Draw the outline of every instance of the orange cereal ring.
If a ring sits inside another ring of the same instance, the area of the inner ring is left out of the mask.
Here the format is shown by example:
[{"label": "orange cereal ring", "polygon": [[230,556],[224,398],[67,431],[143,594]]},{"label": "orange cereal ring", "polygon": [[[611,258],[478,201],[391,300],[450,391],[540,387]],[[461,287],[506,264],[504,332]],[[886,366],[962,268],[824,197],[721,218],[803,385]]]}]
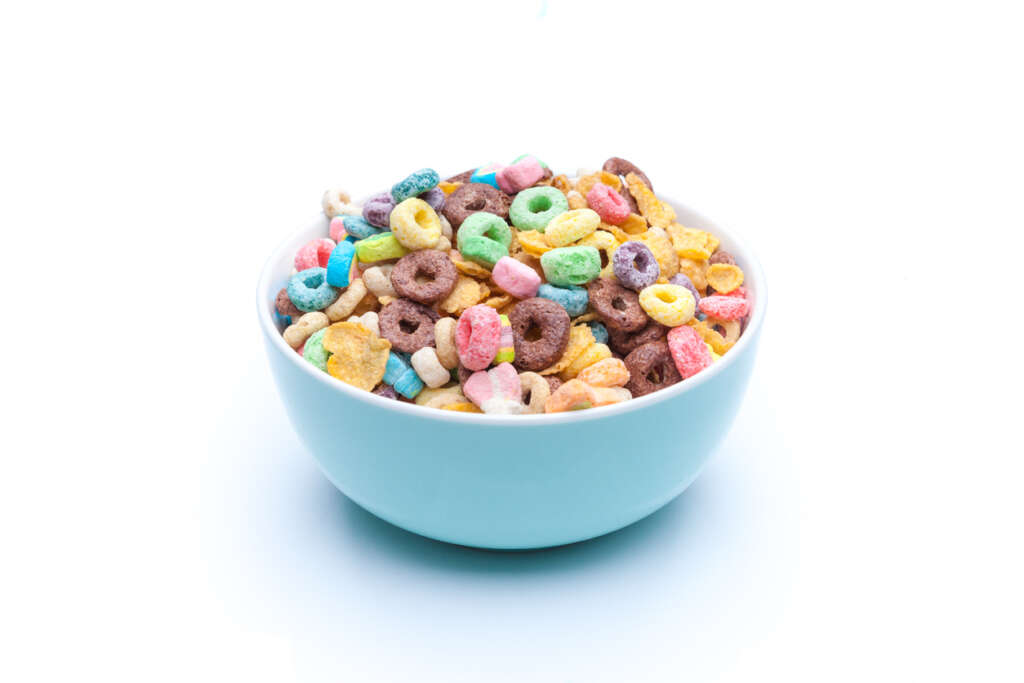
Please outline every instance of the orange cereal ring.
[{"label": "orange cereal ring", "polygon": [[544,410],[547,414],[592,407],[591,398],[591,387],[576,378],[562,384],[546,401]]}]

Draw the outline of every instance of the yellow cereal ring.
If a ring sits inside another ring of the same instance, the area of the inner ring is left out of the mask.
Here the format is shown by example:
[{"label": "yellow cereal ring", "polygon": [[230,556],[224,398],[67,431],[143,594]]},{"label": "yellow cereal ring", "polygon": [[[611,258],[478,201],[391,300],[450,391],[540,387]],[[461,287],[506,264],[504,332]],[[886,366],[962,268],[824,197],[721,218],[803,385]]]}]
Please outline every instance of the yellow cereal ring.
[{"label": "yellow cereal ring", "polygon": [[665,228],[672,222],[663,204],[647,186],[639,176],[632,172],[626,175],[627,185],[636,202],[641,214],[652,226]]},{"label": "yellow cereal ring", "polygon": [[641,216],[632,212],[620,225],[621,230],[628,234],[640,234],[648,229],[647,221]]},{"label": "yellow cereal ring", "polygon": [[606,344],[600,343],[595,343],[588,347],[578,356],[559,374],[560,378],[564,381],[577,377],[581,371],[597,362],[611,357],[611,350]]},{"label": "yellow cereal ring", "polygon": [[706,273],[707,283],[718,292],[723,293],[728,293],[734,290],[743,284],[744,278],[744,272],[737,266],[724,263],[717,263],[709,266]]},{"label": "yellow cereal ring", "polygon": [[383,378],[391,346],[389,341],[380,337],[361,324],[354,322],[337,322],[328,327],[322,339],[323,348],[332,354],[327,362],[327,371],[334,377],[350,385],[370,392]]},{"label": "yellow cereal ring", "polygon": [[527,254],[538,257],[553,249],[548,244],[543,233],[534,230],[528,231],[519,231],[516,236],[518,242]]},{"label": "yellow cereal ring", "polygon": [[727,342],[721,334],[701,320],[694,318],[686,323],[695,329],[704,341],[711,346],[714,351],[719,354],[724,354],[734,345],[730,342]]},{"label": "yellow cereal ring", "polygon": [[392,233],[401,245],[410,250],[416,250],[433,248],[441,238],[442,232],[440,219],[432,207],[425,201],[416,197],[411,197],[399,203],[391,212],[389,221]]},{"label": "yellow cereal ring", "polygon": [[568,344],[562,356],[556,364],[546,369],[539,371],[540,375],[547,375],[559,373],[566,368],[580,355],[590,346],[594,344],[596,340],[590,327],[586,324],[582,324],[571,327]]},{"label": "yellow cereal ring", "polygon": [[440,409],[450,411],[470,413],[482,413],[483,411],[471,402],[459,402],[443,405]]},{"label": "yellow cereal ring", "polygon": [[659,265],[660,277],[666,280],[679,273],[679,259],[666,230],[659,228],[653,227],[645,232],[631,237],[632,239],[643,242],[651,251]]},{"label": "yellow cereal ring", "polygon": [[485,284],[467,276],[460,275],[451,294],[439,304],[440,310],[446,313],[458,316],[466,309],[486,299],[491,291]]},{"label": "yellow cereal ring", "polygon": [[695,309],[695,298],[684,286],[665,284],[655,284],[642,289],[639,295],[639,303],[649,317],[659,323],[668,327],[676,327],[684,324],[693,317]]},{"label": "yellow cereal ring", "polygon": [[611,233],[604,230],[597,230],[576,243],[577,246],[592,246],[598,249],[602,254],[602,264],[601,277],[611,277],[614,273],[612,264],[612,260],[615,250],[619,247],[619,242]]},{"label": "yellow cereal ring", "polygon": [[623,361],[616,358],[608,357],[594,363],[580,371],[577,378],[593,387],[622,387],[630,380],[630,373]]},{"label": "yellow cereal ring", "polygon": [[679,270],[687,276],[698,290],[703,294],[706,289],[708,283],[705,274],[708,268],[708,262],[684,258],[679,259]]},{"label": "yellow cereal ring", "polygon": [[552,248],[563,247],[579,240],[594,232],[601,223],[600,216],[594,211],[588,208],[571,210],[561,213],[550,220],[543,233],[546,241]]}]

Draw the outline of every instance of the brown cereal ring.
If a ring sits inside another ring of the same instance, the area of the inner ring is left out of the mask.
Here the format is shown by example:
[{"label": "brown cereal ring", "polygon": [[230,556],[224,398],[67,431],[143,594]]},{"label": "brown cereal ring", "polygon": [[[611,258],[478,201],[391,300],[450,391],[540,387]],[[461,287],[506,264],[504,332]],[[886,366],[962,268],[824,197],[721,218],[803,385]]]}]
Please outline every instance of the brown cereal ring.
[{"label": "brown cereal ring", "polygon": [[667,387],[679,382],[682,378],[675,366],[667,343],[659,341],[645,344],[640,346],[631,352],[623,361],[630,373],[630,380],[625,386],[635,398]]},{"label": "brown cereal ring", "polygon": [[736,265],[735,259],[730,252],[720,249],[715,251],[708,260],[709,265],[719,264]]},{"label": "brown cereal ring", "polygon": [[569,342],[570,323],[569,316],[563,307],[551,300],[535,297],[518,302],[513,308],[509,316],[514,338],[515,359],[513,364],[518,370],[534,371],[547,368],[560,359]]},{"label": "brown cereal ring", "polygon": [[384,306],[379,315],[379,324],[381,336],[391,342],[395,350],[407,353],[413,353],[422,347],[435,347],[434,324],[440,316],[433,310],[421,304],[405,299],[398,299]]},{"label": "brown cereal ring", "polygon": [[292,322],[297,321],[305,313],[296,307],[287,294],[287,288],[282,288],[275,299],[275,308],[278,313],[283,316],[287,316],[291,318]]},{"label": "brown cereal ring", "polygon": [[424,304],[430,304],[447,297],[455,287],[458,273],[454,265],[446,254],[436,250],[426,249],[419,251],[415,251],[404,256],[397,262],[391,272],[391,284],[399,296]]},{"label": "brown cereal ring", "polygon": [[603,163],[602,170],[616,175],[624,177],[631,172],[636,174],[646,184],[649,189],[653,191],[653,187],[650,180],[643,171],[630,161],[617,157],[611,157]]},{"label": "brown cereal ring", "polygon": [[491,185],[480,183],[467,183],[461,186],[448,196],[441,211],[450,223],[453,229],[457,231],[463,222],[469,215],[479,212],[488,212],[496,215],[507,221],[512,198]]},{"label": "brown cereal ring", "polygon": [[649,318],[640,305],[637,293],[624,287],[614,278],[605,277],[591,282],[588,286],[590,305],[601,317],[608,328],[626,332],[639,330],[648,323]]},{"label": "brown cereal ring", "polygon": [[445,182],[452,183],[469,183],[472,176],[476,169],[471,169],[450,177],[445,180]]},{"label": "brown cereal ring", "polygon": [[612,329],[608,329],[609,337],[608,345],[616,352],[625,356],[640,346],[654,341],[664,341],[667,334],[668,328],[655,321],[651,320],[646,326],[637,331],[628,332]]}]

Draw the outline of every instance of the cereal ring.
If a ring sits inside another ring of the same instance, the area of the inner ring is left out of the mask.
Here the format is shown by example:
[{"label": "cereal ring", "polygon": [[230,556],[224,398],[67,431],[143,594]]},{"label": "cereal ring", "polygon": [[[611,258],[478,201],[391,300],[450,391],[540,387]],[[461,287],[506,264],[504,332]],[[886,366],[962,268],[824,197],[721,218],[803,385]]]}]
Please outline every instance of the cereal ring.
[{"label": "cereal ring", "polygon": [[630,391],[622,387],[595,387],[591,386],[590,398],[592,407],[597,407],[614,404],[623,401],[632,399],[633,397]]},{"label": "cereal ring", "polygon": [[321,203],[324,212],[327,217],[332,219],[339,215],[355,213],[359,213],[359,208],[352,205],[349,194],[344,190],[340,188],[333,188],[326,191],[322,197]]},{"label": "cereal ring", "polygon": [[468,216],[479,211],[484,211],[498,216],[504,219],[508,219],[511,198],[496,188],[482,183],[468,183],[461,186],[448,197],[442,210],[443,215],[447,218],[453,228],[457,231]]},{"label": "cereal ring", "polygon": [[369,263],[400,258],[408,252],[397,239],[392,232],[382,232],[354,243],[358,260],[362,263]]},{"label": "cereal ring", "polygon": [[334,240],[327,238],[319,238],[308,243],[299,249],[294,258],[294,266],[296,270],[300,271],[316,267],[326,267],[330,256],[336,245]]},{"label": "cereal ring", "polygon": [[358,322],[375,334],[380,336],[379,319],[378,313],[374,311],[369,311],[359,315],[354,315],[347,318],[346,322]]},{"label": "cereal ring", "polygon": [[721,334],[717,331],[716,326],[709,324],[713,320],[709,318],[704,321],[694,318],[686,324],[691,327],[700,335],[703,340],[711,346],[713,351],[718,354],[723,354],[730,350],[733,345],[734,341],[729,341]]},{"label": "cereal ring", "polygon": [[587,321],[587,324],[590,328],[595,339],[596,343],[603,343],[607,344],[609,341],[609,333],[604,324],[595,320],[596,321]]},{"label": "cereal ring", "polygon": [[428,387],[435,388],[443,386],[451,380],[450,372],[441,364],[435,349],[430,347],[423,347],[411,355],[410,362],[417,374]]},{"label": "cereal ring", "polygon": [[631,377],[625,387],[630,391],[632,396],[639,397],[667,387],[679,382],[682,378],[675,365],[667,343],[659,341],[645,344],[635,349],[624,359],[624,363],[629,371]]},{"label": "cereal ring", "polygon": [[639,291],[655,283],[660,275],[660,267],[651,250],[642,242],[634,241],[629,241],[619,247],[614,253],[612,263],[615,275],[622,285],[635,291]]},{"label": "cereal ring", "polygon": [[545,413],[555,413],[594,407],[591,401],[592,394],[591,387],[576,378],[562,384],[562,385],[550,395],[545,404]]},{"label": "cereal ring", "polygon": [[745,298],[721,295],[715,295],[701,298],[699,310],[709,316],[724,321],[739,321],[750,313],[750,304]]},{"label": "cereal ring", "polygon": [[616,190],[603,183],[596,183],[586,195],[587,205],[598,213],[602,221],[609,224],[618,225],[624,222],[632,212],[629,204]]},{"label": "cereal ring", "polygon": [[439,187],[435,187],[417,196],[424,201],[436,212],[440,211],[444,204],[447,194]]},{"label": "cereal ring", "polygon": [[679,258],[676,253],[668,233],[662,228],[652,227],[645,232],[632,237],[630,241],[640,241],[648,247],[658,263],[661,277],[667,279],[672,277],[679,272]]},{"label": "cereal ring", "polygon": [[513,224],[520,230],[535,230],[543,232],[550,221],[555,217],[569,210],[568,201],[563,193],[552,187],[537,187],[524,190],[517,194],[510,206],[509,215]]},{"label": "cereal ring", "polygon": [[544,170],[539,161],[531,156],[524,156],[519,160],[506,167],[501,168],[496,174],[497,187],[507,194],[512,195],[529,188],[544,177]]},{"label": "cereal ring", "polygon": [[684,287],[668,284],[656,284],[647,287],[639,293],[639,303],[649,317],[658,322],[669,327],[674,327],[685,324],[688,320],[692,318],[695,310],[695,301],[691,293]]},{"label": "cereal ring", "polygon": [[434,346],[434,323],[440,316],[433,310],[421,304],[405,299],[397,299],[383,307],[379,314],[380,334],[389,341],[397,351],[411,354],[426,346]]},{"label": "cereal ring", "polygon": [[618,191],[622,184],[621,180],[617,175],[604,171],[595,171],[587,173],[581,173],[578,178],[575,185],[575,190],[585,197],[592,190],[594,186],[600,183]]},{"label": "cereal ring", "polygon": [[637,293],[624,287],[612,278],[602,278],[588,285],[590,305],[601,317],[610,330],[629,332],[641,329],[648,323],[648,318],[640,304]]},{"label": "cereal ring", "polygon": [[551,219],[544,231],[545,239],[551,247],[563,247],[584,238],[595,231],[601,223],[600,216],[594,211],[588,208],[576,209],[561,213]]},{"label": "cereal ring", "polygon": [[561,379],[567,381],[576,377],[583,370],[593,364],[605,359],[611,358],[611,351],[606,344],[593,343],[587,347],[561,371],[559,375]]},{"label": "cereal ring", "polygon": [[524,409],[520,379],[512,365],[508,363],[501,363],[492,369],[473,373],[466,381],[463,388],[466,397],[488,414],[520,414]]},{"label": "cereal ring", "polygon": [[536,414],[543,413],[545,404],[552,391],[549,383],[546,378],[534,372],[521,372],[519,376],[523,402],[525,406],[523,413],[530,414]]},{"label": "cereal ring", "polygon": [[322,339],[328,328],[324,327],[314,333],[307,339],[302,348],[302,355],[304,359],[322,371],[327,372],[327,364],[330,354],[327,350],[323,348]]},{"label": "cereal ring", "polygon": [[283,337],[286,343],[293,348],[297,349],[303,345],[313,333],[328,326],[329,321],[324,313],[317,311],[304,314],[283,331]]},{"label": "cereal ring", "polygon": [[612,233],[602,229],[600,229],[587,236],[577,242],[575,246],[591,246],[598,249],[601,261],[601,266],[600,277],[610,277],[614,275],[614,271],[612,263],[615,251],[619,248],[620,243]]},{"label": "cereal ring", "polygon": [[457,326],[457,322],[454,318],[448,317],[442,317],[436,322],[434,327],[435,343],[439,360],[444,367],[449,370],[456,368],[459,362],[455,340],[455,331]]},{"label": "cereal ring", "polygon": [[623,387],[629,380],[630,374],[623,361],[619,359],[608,357],[592,364],[580,371],[577,378],[593,387]]},{"label": "cereal ring", "polygon": [[404,200],[395,206],[390,215],[389,219],[391,231],[402,246],[410,250],[430,249],[435,246],[442,234],[440,220],[432,207],[425,201],[416,197],[412,197]]},{"label": "cereal ring", "polygon": [[378,227],[372,224],[362,216],[353,216],[352,215],[341,218],[345,233],[358,240],[367,238],[385,231],[382,227]]},{"label": "cereal ring", "polygon": [[636,174],[649,189],[654,190],[651,182],[644,172],[631,162],[622,158],[616,157],[611,157],[602,164],[602,169],[617,176],[626,176],[631,173]]},{"label": "cereal ring", "polygon": [[523,263],[506,255],[496,262],[491,273],[494,282],[506,292],[519,299],[529,298],[535,296],[542,280],[535,270]]},{"label": "cereal ring", "polygon": [[441,311],[458,316],[467,308],[480,302],[486,298],[490,292],[489,286],[472,278],[460,275],[451,294],[438,305]]},{"label": "cereal ring", "polygon": [[384,374],[381,381],[392,386],[397,393],[412,400],[424,389],[424,383],[405,357],[393,351],[387,358]]},{"label": "cereal ring", "polygon": [[515,365],[519,370],[533,371],[547,368],[561,357],[567,346],[570,334],[570,319],[564,308],[550,300],[539,298],[531,298],[519,302],[513,308],[509,316],[514,336]]},{"label": "cereal ring", "polygon": [[356,252],[354,244],[345,239],[335,247],[330,254],[326,266],[326,278],[328,283],[335,287],[344,288],[350,284],[352,267]]},{"label": "cereal ring", "polygon": [[362,215],[366,221],[375,226],[382,228],[388,228],[390,223],[389,220],[391,212],[396,204],[389,192],[383,192],[372,196],[366,201],[363,207]]},{"label": "cereal ring", "polygon": [[717,263],[709,266],[706,272],[707,283],[718,292],[723,293],[731,292],[743,284],[744,278],[744,273],[738,266],[722,263]]},{"label": "cereal ring", "polygon": [[569,316],[573,317],[583,314],[587,309],[589,298],[587,289],[575,286],[563,287],[557,287],[546,283],[539,286],[536,295],[541,298],[550,300],[562,306]]},{"label": "cereal ring", "polygon": [[353,281],[341,296],[331,305],[327,307],[324,311],[332,322],[343,320],[353,313],[362,300],[367,296],[367,289],[361,278]]},{"label": "cereal ring", "polygon": [[394,400],[398,400],[398,395],[393,388],[384,384],[380,384],[370,393],[372,393],[381,397]]},{"label": "cereal ring", "polygon": [[556,375],[548,375],[543,377],[548,383],[551,392],[556,391],[564,382]]},{"label": "cereal ring", "polygon": [[303,311],[297,308],[288,296],[287,292],[287,288],[282,288],[278,293],[275,299],[275,311],[281,317],[282,321],[286,326],[291,324],[303,315]]},{"label": "cereal ring", "polygon": [[689,378],[713,363],[708,346],[693,327],[682,326],[673,329],[668,333],[667,342],[674,364],[682,379]]},{"label": "cereal ring", "polygon": [[[708,316],[704,322],[709,327],[721,336],[723,340],[721,346],[731,348],[740,337],[742,327],[740,321],[736,320],[732,321],[723,320]],[[713,353],[715,348],[709,344]]]},{"label": "cereal ring", "polygon": [[[499,347],[493,361],[494,364],[505,363],[512,363],[515,357],[514,350],[514,333],[512,332],[510,320],[507,315],[499,314],[501,325]],[[489,306],[489,303],[484,304]]]},{"label": "cereal ring", "polygon": [[464,220],[457,234],[458,249],[463,257],[483,266],[493,267],[499,259],[508,255],[508,249],[512,239],[511,230],[502,218],[489,212],[478,212],[471,215]]},{"label": "cereal ring", "polygon": [[695,302],[699,303],[701,296],[694,284],[686,274],[682,273],[678,273],[669,279],[669,284],[685,287],[694,297]]},{"label": "cereal ring", "polygon": [[287,286],[287,295],[298,309],[307,312],[322,310],[334,302],[339,296],[338,290],[326,281],[326,269],[321,267],[316,267],[303,270],[293,275],[290,279]]},{"label": "cereal ring", "polygon": [[475,371],[483,370],[489,366],[496,356],[500,345],[501,321],[498,313],[492,308],[479,304],[467,308],[459,318],[455,335],[456,346],[461,365],[467,369]]},{"label": "cereal ring", "polygon": [[336,216],[331,219],[329,225],[329,237],[337,243],[345,239],[348,235],[347,231],[345,230],[343,216]]},{"label": "cereal ring", "polygon": [[396,205],[408,199],[424,193],[433,188],[441,181],[438,173],[432,169],[426,168],[416,171],[394,185],[391,190],[391,196]]},{"label": "cereal ring", "polygon": [[497,180],[497,174],[504,165],[497,163],[490,163],[475,169],[468,182],[473,183],[486,184],[500,190]]},{"label": "cereal ring", "polygon": [[470,169],[459,174],[446,178],[444,182],[451,184],[461,184],[470,182],[470,178],[475,171],[475,169]]},{"label": "cereal ring", "polygon": [[376,335],[359,323],[349,322],[337,322],[328,328],[322,340],[324,349],[332,353],[327,362],[327,371],[334,377],[352,386],[368,391],[374,389],[382,380],[392,344]]},{"label": "cereal ring", "polygon": [[708,260],[709,265],[721,264],[732,265],[736,265],[735,259],[730,252],[721,249],[714,252]]},{"label": "cereal ring", "polygon": [[393,298],[398,298],[398,294],[391,284],[390,276],[394,266],[393,264],[383,264],[381,265],[372,267],[363,272],[362,278],[368,290],[378,299],[384,296],[389,296]]},{"label": "cereal ring", "polygon": [[430,304],[446,298],[455,289],[458,273],[454,265],[446,255],[436,250],[420,250],[403,256],[394,266],[390,275],[391,285],[399,296],[424,304]]},{"label": "cereal ring", "polygon": [[668,328],[654,321],[649,321],[647,325],[638,330],[629,332],[612,329],[608,329],[608,343],[614,351],[624,356],[628,354],[640,346],[647,343],[664,340],[667,333]]},{"label": "cereal ring", "polygon": [[560,286],[577,285],[583,285],[593,280],[599,276],[601,268],[600,254],[597,249],[591,246],[574,246],[556,248],[544,253],[541,257],[541,265],[548,283]]}]

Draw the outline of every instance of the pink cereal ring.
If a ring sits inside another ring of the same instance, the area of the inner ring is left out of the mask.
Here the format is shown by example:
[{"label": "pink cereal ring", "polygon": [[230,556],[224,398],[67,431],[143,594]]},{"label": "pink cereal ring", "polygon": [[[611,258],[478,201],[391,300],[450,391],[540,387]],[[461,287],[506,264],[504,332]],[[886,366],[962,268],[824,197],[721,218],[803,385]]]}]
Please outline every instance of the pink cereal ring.
[{"label": "pink cereal ring", "polygon": [[486,369],[492,362],[500,347],[501,323],[500,317],[496,310],[484,304],[477,304],[466,309],[458,319],[455,336],[456,348],[461,364],[467,369],[477,371]]},{"label": "pink cereal ring", "polygon": [[527,299],[535,296],[541,283],[541,278],[535,270],[524,263],[506,255],[498,260],[492,270],[492,278],[496,284],[509,294],[520,299]]},{"label": "pink cereal ring", "polygon": [[528,156],[512,165],[504,167],[497,171],[496,180],[500,189],[507,194],[514,194],[533,185],[544,176],[544,169],[535,158]]},{"label": "pink cereal ring", "polygon": [[326,268],[331,253],[337,245],[334,240],[327,238],[320,238],[312,241],[300,248],[296,254],[294,261],[295,270],[302,271],[311,268],[317,267]]},{"label": "pink cereal ring", "polygon": [[521,381],[518,374],[513,366],[506,361],[487,371],[479,371],[472,374],[464,383],[463,390],[466,397],[486,413],[495,414],[520,414],[523,410]]},{"label": "pink cereal ring", "polygon": [[587,205],[598,214],[603,222],[618,226],[631,214],[629,203],[616,191],[603,183],[596,183],[586,195]]},{"label": "pink cereal ring", "polygon": [[700,310],[707,315],[721,320],[730,321],[740,320],[750,312],[750,304],[747,299],[736,296],[711,295],[713,296],[702,297],[699,303]]},{"label": "pink cereal ring", "polygon": [[338,243],[345,239],[347,235],[344,225],[343,216],[339,215],[331,219],[329,227],[329,234],[331,239]]},{"label": "pink cereal ring", "polygon": [[683,325],[670,330],[667,337],[669,349],[675,365],[683,379],[691,377],[712,364],[712,358],[707,345],[693,327]]}]

